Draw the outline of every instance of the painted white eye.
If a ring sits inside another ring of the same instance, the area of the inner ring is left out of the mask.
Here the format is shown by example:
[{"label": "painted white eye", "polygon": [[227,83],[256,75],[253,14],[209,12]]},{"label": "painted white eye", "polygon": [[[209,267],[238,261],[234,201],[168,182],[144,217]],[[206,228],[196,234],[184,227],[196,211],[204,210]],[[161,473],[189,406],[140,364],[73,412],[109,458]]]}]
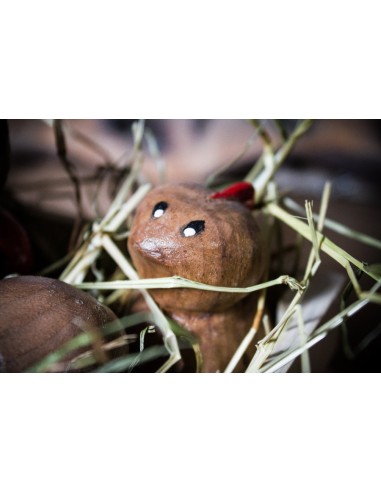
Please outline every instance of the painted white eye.
[{"label": "painted white eye", "polygon": [[185,225],[181,231],[182,236],[185,237],[191,237],[196,235],[204,231],[205,229],[205,221],[201,220],[195,220],[197,221],[193,221],[189,222],[186,226]]},{"label": "painted white eye", "polygon": [[194,229],[195,228],[190,227],[186,228],[183,232],[184,236],[186,237],[190,237],[195,235],[196,234],[196,230]]},{"label": "painted white eye", "polygon": [[160,202],[156,204],[153,210],[152,215],[154,218],[158,218],[162,216],[165,212],[168,207],[168,203],[166,202]]}]

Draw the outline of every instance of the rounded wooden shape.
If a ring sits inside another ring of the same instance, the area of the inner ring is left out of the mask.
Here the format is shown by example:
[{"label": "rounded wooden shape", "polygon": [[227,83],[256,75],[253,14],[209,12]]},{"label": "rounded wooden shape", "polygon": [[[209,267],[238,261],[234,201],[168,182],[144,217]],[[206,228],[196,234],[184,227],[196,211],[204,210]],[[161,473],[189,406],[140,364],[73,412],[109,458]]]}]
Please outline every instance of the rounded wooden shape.
[{"label": "rounded wooden shape", "polygon": [[[137,209],[128,244],[129,251],[139,275],[144,278],[154,278],[178,275],[196,281],[217,286],[242,287],[254,284],[259,280],[261,273],[261,252],[259,231],[256,221],[248,209],[240,203],[223,199],[212,198],[208,190],[198,185],[181,184],[160,186],[149,193]],[[220,293],[188,289],[156,289],[150,291],[160,306],[169,312],[218,312],[228,308],[240,300],[244,295],[229,293]]]},{"label": "rounded wooden shape", "polygon": [[116,319],[114,313],[108,308],[102,305],[89,295],[61,281],[42,277],[22,276],[0,280],[0,355],[3,372],[20,372],[31,366],[72,338],[86,330],[99,328]]}]

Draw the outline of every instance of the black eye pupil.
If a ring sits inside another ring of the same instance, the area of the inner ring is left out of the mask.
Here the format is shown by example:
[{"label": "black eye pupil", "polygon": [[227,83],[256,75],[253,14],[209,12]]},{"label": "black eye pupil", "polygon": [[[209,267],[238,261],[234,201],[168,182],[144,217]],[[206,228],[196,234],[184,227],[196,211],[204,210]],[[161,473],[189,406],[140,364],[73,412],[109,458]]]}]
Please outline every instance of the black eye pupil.
[{"label": "black eye pupil", "polygon": [[168,207],[168,203],[163,201],[158,203],[157,203],[154,208],[152,213],[153,217],[157,218],[161,216],[165,211]]}]

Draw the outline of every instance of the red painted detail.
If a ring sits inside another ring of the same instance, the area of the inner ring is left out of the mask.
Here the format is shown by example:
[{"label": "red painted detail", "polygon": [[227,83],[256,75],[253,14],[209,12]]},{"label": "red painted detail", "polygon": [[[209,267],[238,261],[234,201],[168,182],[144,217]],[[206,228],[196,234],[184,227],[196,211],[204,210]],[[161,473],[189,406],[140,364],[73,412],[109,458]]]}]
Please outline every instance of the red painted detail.
[{"label": "red painted detail", "polygon": [[216,192],[211,195],[210,198],[215,199],[224,199],[238,201],[242,203],[246,206],[251,209],[254,207],[254,189],[251,183],[245,182],[238,182],[221,191]]},{"label": "red painted detail", "polygon": [[32,247],[28,236],[25,230],[21,225],[10,213],[5,210],[0,208],[0,277],[5,276],[9,274],[16,273],[25,275],[31,273],[34,267],[34,261]]}]

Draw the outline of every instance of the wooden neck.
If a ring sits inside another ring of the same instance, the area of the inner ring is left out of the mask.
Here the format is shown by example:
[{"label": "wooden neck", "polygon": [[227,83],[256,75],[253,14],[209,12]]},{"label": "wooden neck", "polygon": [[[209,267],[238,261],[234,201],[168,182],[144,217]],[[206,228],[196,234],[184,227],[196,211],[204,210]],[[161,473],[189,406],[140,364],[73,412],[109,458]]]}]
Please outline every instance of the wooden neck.
[{"label": "wooden neck", "polygon": [[[249,330],[252,324],[256,307],[256,295],[251,295],[246,297],[228,309],[222,312],[212,313],[208,313],[178,312],[168,313],[170,317],[197,337],[199,342],[203,360],[202,372],[223,372],[237,349]],[[254,344],[252,344],[241,361],[236,370],[241,373],[248,364],[254,352]]]}]

